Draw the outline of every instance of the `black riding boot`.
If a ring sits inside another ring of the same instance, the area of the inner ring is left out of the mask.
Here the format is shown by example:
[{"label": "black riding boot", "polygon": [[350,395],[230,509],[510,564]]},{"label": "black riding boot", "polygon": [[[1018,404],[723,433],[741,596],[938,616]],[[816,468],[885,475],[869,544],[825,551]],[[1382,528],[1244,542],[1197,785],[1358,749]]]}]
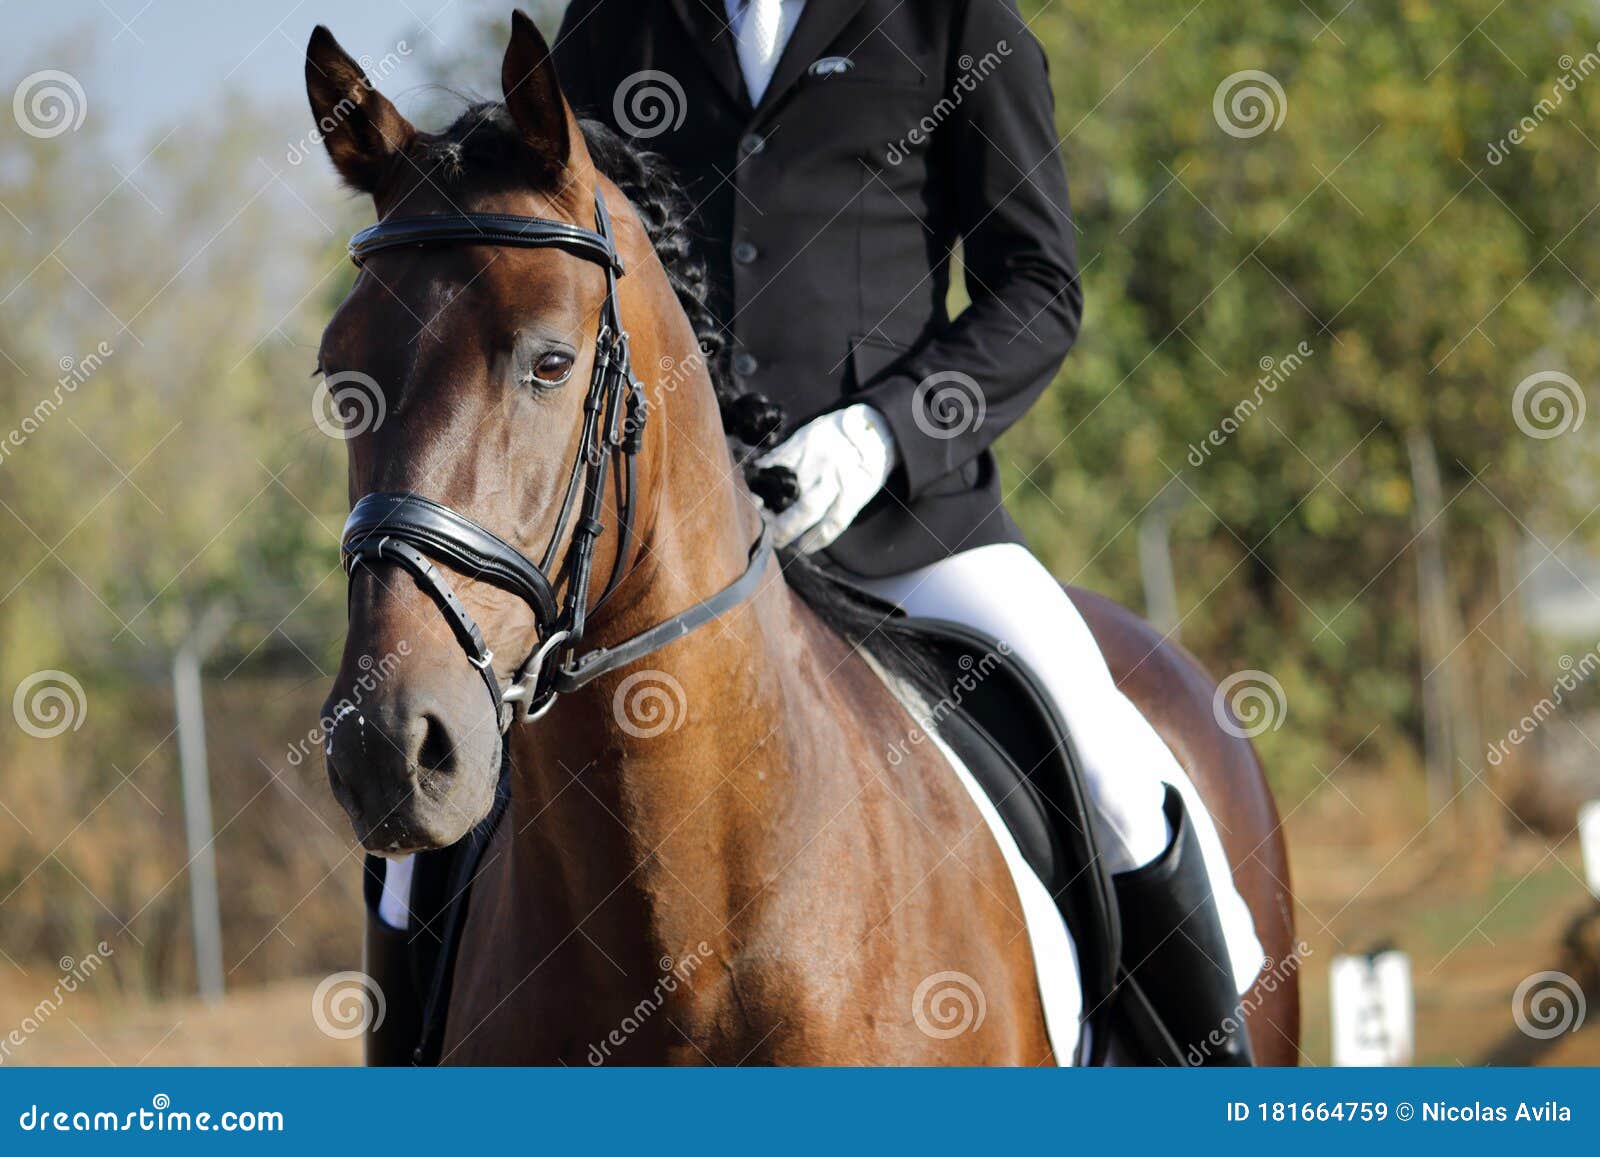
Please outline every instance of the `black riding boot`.
[{"label": "black riding boot", "polygon": [[[1166,1061],[1192,1066],[1250,1066],[1253,1060],[1231,968],[1229,953],[1199,842],[1178,790],[1168,786],[1164,807],[1173,833],[1169,848],[1148,865],[1113,877],[1122,931],[1122,957],[1126,998],[1130,1006],[1130,1032],[1156,1056],[1178,1054],[1183,1059]],[[1154,1047],[1151,1037],[1161,1037],[1165,1028],[1164,1048]]]}]

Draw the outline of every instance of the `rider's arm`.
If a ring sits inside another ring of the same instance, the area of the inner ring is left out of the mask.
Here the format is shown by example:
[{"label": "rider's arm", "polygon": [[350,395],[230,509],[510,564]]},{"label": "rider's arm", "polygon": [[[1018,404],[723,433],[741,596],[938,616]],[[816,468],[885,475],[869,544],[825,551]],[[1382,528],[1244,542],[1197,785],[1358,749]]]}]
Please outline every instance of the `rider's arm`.
[{"label": "rider's arm", "polygon": [[[1077,337],[1082,306],[1066,178],[1061,159],[1044,51],[1019,18],[1012,0],[971,0],[955,56],[971,65],[946,80],[954,87],[967,75],[971,84],[954,116],[943,127],[943,179],[955,192],[970,305],[930,343],[902,361],[888,377],[854,398],[881,411],[893,432],[902,467],[891,484],[908,500],[975,457],[1024,413],[1051,380]],[[928,401],[962,374],[981,390],[982,422],[958,421],[943,429],[930,424]],[[981,80],[976,73],[985,60],[1000,60]],[[920,391],[918,385],[935,374],[947,374]]]}]

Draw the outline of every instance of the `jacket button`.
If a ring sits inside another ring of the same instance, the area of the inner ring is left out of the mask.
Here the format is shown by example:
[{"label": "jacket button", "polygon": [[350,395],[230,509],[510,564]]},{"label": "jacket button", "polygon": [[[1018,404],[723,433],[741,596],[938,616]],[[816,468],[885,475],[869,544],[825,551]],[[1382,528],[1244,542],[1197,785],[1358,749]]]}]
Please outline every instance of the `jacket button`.
[{"label": "jacket button", "polygon": [[765,137],[758,133],[750,133],[742,137],[739,143],[739,150],[742,156],[748,157],[758,154],[764,150],[766,142]]},{"label": "jacket button", "polygon": [[751,354],[746,351],[740,351],[733,358],[732,365],[735,373],[743,377],[747,377],[753,375],[759,367],[757,359]]},{"label": "jacket button", "polygon": [[749,241],[740,241],[735,244],[732,251],[734,260],[739,264],[748,265],[754,263],[759,255],[757,247]]}]

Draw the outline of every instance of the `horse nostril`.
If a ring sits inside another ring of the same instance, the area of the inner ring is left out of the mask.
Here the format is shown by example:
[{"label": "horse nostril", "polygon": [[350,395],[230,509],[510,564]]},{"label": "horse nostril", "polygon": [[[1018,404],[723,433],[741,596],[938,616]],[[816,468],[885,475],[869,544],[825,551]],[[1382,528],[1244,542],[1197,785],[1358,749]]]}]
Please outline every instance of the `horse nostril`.
[{"label": "horse nostril", "polygon": [[422,717],[422,738],[415,757],[417,767],[424,772],[447,772],[454,768],[455,748],[445,724],[433,713],[424,713]]}]

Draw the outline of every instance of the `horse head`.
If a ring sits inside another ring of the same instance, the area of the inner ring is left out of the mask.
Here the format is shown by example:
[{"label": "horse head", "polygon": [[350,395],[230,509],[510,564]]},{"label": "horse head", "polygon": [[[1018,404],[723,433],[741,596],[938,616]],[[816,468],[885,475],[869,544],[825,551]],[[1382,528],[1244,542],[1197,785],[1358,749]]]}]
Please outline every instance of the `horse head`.
[{"label": "horse head", "polygon": [[[548,47],[529,19],[518,12],[502,68],[504,104],[474,106],[443,134],[423,133],[406,121],[323,27],[314,32],[305,59],[308,96],[327,151],[346,184],[372,198],[380,223],[351,243],[361,271],[322,337],[317,363],[347,423],[349,494],[358,505],[344,539],[351,575],[347,645],[325,707],[327,764],[332,788],[367,849],[393,855],[452,844],[484,817],[492,803],[502,760],[502,729],[543,688],[534,676],[516,693],[517,679],[569,636],[578,637],[597,594],[623,577],[635,489],[648,487],[658,459],[627,426],[644,415],[638,383],[613,372],[626,353],[618,317],[627,312],[639,358],[654,367],[664,342],[696,347],[642,226],[617,189],[598,172],[556,79]],[[613,481],[608,465],[629,437],[630,477]],[[457,231],[439,245],[404,230],[452,225]],[[619,290],[621,268],[638,263],[644,269]]]}]

